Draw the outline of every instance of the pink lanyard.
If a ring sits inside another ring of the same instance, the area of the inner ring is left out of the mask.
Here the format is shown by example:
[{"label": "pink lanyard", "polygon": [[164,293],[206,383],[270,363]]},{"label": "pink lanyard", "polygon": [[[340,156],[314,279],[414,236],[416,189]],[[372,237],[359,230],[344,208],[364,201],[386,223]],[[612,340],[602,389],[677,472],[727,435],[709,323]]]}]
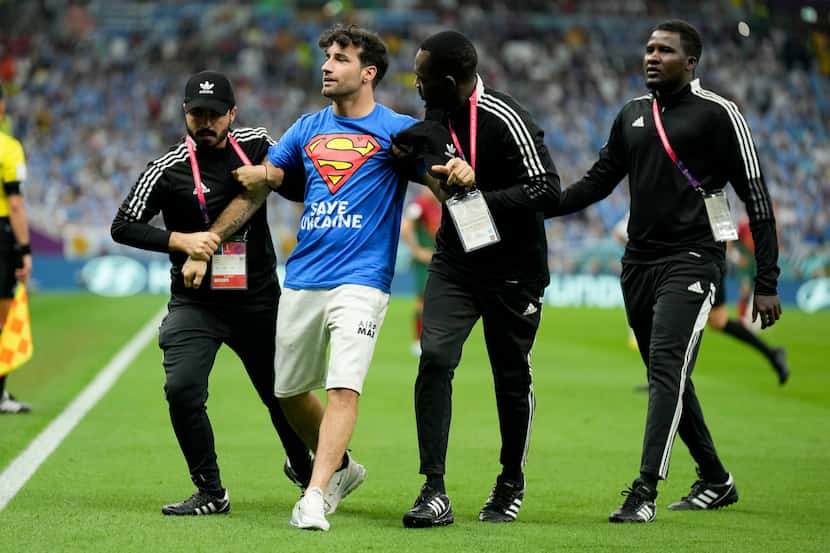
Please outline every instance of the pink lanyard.
[{"label": "pink lanyard", "polygon": [[[187,135],[186,140],[187,149],[195,186],[196,194],[198,199],[200,210],[206,225],[210,227],[210,220],[207,207],[201,175],[196,157],[193,139]],[[252,165],[252,163],[231,134],[228,134],[228,140],[238,156],[242,161],[244,165]]]},{"label": "pink lanyard", "polygon": [[700,183],[691,173],[677,156],[668,141],[667,136],[663,127],[658,106],[657,99],[653,99],[653,116],[658,133],[665,150],[676,166],[686,178],[692,187],[702,191],[703,189],[699,187]]},{"label": "pink lanyard", "polygon": [[[470,98],[470,112],[469,116],[470,122],[470,155],[469,162],[471,167],[475,172],[477,149],[477,90],[474,90]],[[451,121],[448,121],[450,133],[455,146],[462,158],[466,159],[458,137],[453,129]]]}]

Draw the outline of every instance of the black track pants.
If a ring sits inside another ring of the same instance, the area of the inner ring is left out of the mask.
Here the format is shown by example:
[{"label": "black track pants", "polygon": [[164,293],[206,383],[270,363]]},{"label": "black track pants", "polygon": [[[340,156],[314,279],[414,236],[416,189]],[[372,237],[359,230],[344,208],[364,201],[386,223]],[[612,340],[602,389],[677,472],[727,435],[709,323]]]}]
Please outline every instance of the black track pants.
[{"label": "black track pants", "polygon": [[622,278],[622,287],[629,324],[635,333],[647,370],[649,390],[649,400],[640,471],[663,479],[667,477],[674,437],[678,433],[703,472],[721,466],[692,383],[691,377],[704,327],[721,278],[720,269],[716,264],[695,259],[689,262],[674,260],[652,265],[624,264]]},{"label": "black track pants", "polygon": [[214,436],[206,410],[208,395],[208,380],[219,347],[225,343],[239,356],[260,398],[268,410],[274,427],[293,466],[304,473],[309,463],[307,449],[288,423],[274,394],[274,362],[276,319],[276,300],[272,309],[253,311],[177,302],[173,299],[169,306],[169,311],[160,328],[159,343],[164,353],[163,363],[166,375],[164,389],[174,430],[194,482],[200,489],[215,490],[221,488],[221,483],[214,444]]},{"label": "black track pants", "polygon": [[500,461],[502,465],[518,471],[526,459],[535,404],[530,363],[530,353],[540,321],[542,307],[540,303],[541,288],[508,285],[497,291],[476,289],[474,285],[457,282],[442,274],[430,272],[424,294],[422,352],[415,387],[415,404],[420,456],[420,473],[425,474],[444,474],[452,407],[452,382],[454,371],[461,359],[462,348],[478,318],[482,318],[484,335],[493,375],[502,443]]}]

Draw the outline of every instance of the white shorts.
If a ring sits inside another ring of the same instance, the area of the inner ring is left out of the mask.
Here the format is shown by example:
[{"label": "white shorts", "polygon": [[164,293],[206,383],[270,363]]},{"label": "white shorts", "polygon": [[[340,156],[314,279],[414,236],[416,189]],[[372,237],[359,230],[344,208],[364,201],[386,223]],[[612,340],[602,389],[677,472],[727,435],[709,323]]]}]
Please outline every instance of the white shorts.
[{"label": "white shorts", "polygon": [[[275,369],[275,396],[290,397],[316,389],[346,388],[360,393],[370,365],[378,335],[388,307],[390,295],[375,288],[358,285],[343,285],[332,289],[310,290],[283,289],[279,302],[277,322]],[[328,368],[326,362],[330,345]]]}]

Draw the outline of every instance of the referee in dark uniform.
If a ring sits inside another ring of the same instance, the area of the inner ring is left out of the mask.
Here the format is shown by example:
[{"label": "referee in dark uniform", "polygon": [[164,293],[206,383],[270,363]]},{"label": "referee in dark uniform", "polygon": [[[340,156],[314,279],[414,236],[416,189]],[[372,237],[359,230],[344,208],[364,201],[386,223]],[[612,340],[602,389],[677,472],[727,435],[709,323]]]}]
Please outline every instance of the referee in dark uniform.
[{"label": "referee in dark uniform", "polygon": [[415,388],[415,404],[420,456],[420,471],[427,479],[414,505],[403,517],[405,527],[430,527],[453,523],[453,514],[443,481],[451,415],[452,378],[466,340],[476,321],[481,318],[495,386],[502,445],[500,459],[502,470],[478,517],[483,522],[511,522],[516,519],[525,491],[523,468],[526,459],[535,404],[532,382],[530,354],[541,317],[543,291],[549,281],[543,211],[559,203],[560,190],[558,174],[544,143],[543,133],[523,108],[509,95],[487,88],[476,74],[477,54],[470,40],[460,33],[445,30],[424,40],[415,59],[416,85],[427,107],[427,119],[441,122],[449,131],[453,142],[446,147],[464,158],[475,170],[478,187],[488,207],[501,241],[467,252],[445,202],[424,294],[422,352]]},{"label": "referee in dark uniform", "polygon": [[[718,242],[713,234],[723,228],[715,209],[709,214],[706,207],[729,181],[746,207],[756,248],[756,265],[754,316],[760,316],[763,328],[773,325],[782,311],[777,293],[778,253],[773,211],[749,128],[735,104],[701,87],[694,74],[703,48],[698,31],[686,22],[675,20],[656,25],[647,43],[643,61],[646,84],[652,93],[629,101],[615,119],[608,141],[599,154],[599,159],[581,180],[564,190],[558,214],[572,213],[606,197],[627,174],[629,179],[631,207],[621,280],[628,321],[635,333],[648,374],[649,400],[640,472],[621,507],[610,515],[611,522],[649,522],[654,520],[658,481],[667,477],[673,441],[678,432],[698,466],[699,477],[686,497],[668,507],[674,510],[716,509],[737,502],[738,496],[733,478],[717,455],[690,377],[703,331],[725,267],[725,231]],[[727,211],[724,199],[720,206]]]},{"label": "referee in dark uniform", "polygon": [[[158,335],[166,377],[164,388],[173,427],[197,491],[187,500],[162,507],[165,515],[194,515],[227,513],[231,509],[227,491],[221,484],[211,425],[206,410],[209,377],[218,349],[224,343],[237,353],[267,410],[288,456],[284,471],[300,488],[306,486],[312,469],[308,450],[289,425],[273,393],[276,315],[280,288],[276,274],[276,257],[267,224],[266,207],[262,206],[236,236],[220,245],[219,236],[206,230],[227,204],[243,190],[230,173],[245,163],[261,163],[273,141],[263,128],[230,128],[238,111],[230,81],[220,73],[206,71],[193,75],[186,84],[184,105],[187,136],[164,155],[149,163],[119,209],[110,230],[115,241],[146,250],[171,252],[171,299]],[[189,255],[211,255],[219,247],[203,286],[183,280],[182,267]],[[148,224],[161,211],[166,230]]]}]

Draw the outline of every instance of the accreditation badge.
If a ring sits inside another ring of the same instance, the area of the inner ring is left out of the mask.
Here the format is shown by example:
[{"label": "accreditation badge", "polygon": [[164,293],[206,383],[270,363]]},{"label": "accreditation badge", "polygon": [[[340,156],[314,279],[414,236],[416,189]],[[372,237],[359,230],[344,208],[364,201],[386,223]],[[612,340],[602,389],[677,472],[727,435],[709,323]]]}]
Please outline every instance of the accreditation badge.
[{"label": "accreditation badge", "polygon": [[738,239],[738,235],[736,226],[732,219],[726,195],[724,188],[716,191],[704,193],[703,197],[707,214],[714,239],[719,242],[724,242]]},{"label": "accreditation badge", "polygon": [[479,190],[473,190],[466,193],[450,198],[445,202],[466,253],[500,242],[500,237],[489,209],[483,196]]},{"label": "accreditation badge", "polygon": [[247,283],[246,242],[244,238],[238,237],[233,237],[222,243],[212,257],[212,271],[211,288],[215,290],[242,290],[247,289]]}]

